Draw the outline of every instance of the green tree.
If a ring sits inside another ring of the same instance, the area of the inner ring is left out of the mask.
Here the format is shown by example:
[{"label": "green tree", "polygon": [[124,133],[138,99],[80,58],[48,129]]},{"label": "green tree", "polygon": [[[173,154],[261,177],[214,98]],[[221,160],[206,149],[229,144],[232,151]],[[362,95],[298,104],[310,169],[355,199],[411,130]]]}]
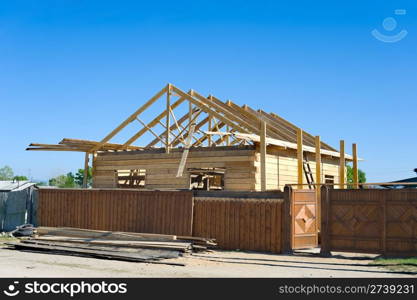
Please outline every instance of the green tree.
[{"label": "green tree", "polygon": [[14,173],[11,167],[6,165],[2,168],[0,168],[0,180],[12,180],[14,175]]},{"label": "green tree", "polygon": [[[353,168],[349,165],[347,165],[347,183],[350,184],[354,183],[353,182]],[[366,176],[365,172],[360,169],[358,169],[358,179],[359,183],[366,183]],[[350,185],[349,185],[349,187],[353,187]]]},{"label": "green tree", "polygon": [[[84,174],[84,169],[78,169],[78,171],[75,175],[75,182],[78,186],[82,187],[83,186]],[[92,186],[92,169],[90,166],[88,170],[87,180],[87,184],[88,186]]]},{"label": "green tree", "polygon": [[75,178],[72,172],[70,172],[65,175],[60,175],[49,180],[49,185],[52,186],[56,186],[60,188],[73,188],[77,187],[76,183],[75,182]]},{"label": "green tree", "polygon": [[25,176],[15,176],[14,175],[13,180],[18,181],[28,181],[28,178]]}]

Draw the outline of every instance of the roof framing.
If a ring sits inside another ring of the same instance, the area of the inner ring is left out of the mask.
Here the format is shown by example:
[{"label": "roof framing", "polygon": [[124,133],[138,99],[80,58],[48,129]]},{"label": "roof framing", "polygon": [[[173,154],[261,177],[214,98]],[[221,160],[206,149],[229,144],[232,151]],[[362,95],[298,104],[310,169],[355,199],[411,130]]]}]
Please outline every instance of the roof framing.
[{"label": "roof framing", "polygon": [[[285,145],[291,149],[297,142],[297,132],[300,128],[273,113],[268,113],[262,110],[255,110],[246,105],[240,106],[230,100],[222,101],[212,95],[204,96],[193,90],[185,92],[171,84],[168,84],[146,102],[108,134],[100,141],[93,141],[74,139],[64,139],[58,144],[30,144],[28,150],[65,151],[76,151],[90,153],[101,151],[123,151],[140,150],[154,148],[160,143],[168,153],[170,148],[183,147],[214,147],[224,145],[234,145],[238,144],[245,145],[258,143],[263,123],[265,127],[266,141],[276,145]],[[165,96],[164,110],[148,122],[145,122],[139,117],[149,108]],[[136,123],[141,127],[123,143],[110,143],[111,140],[117,136],[131,123]],[[315,146],[315,137],[303,131],[303,144],[309,151]],[[322,141],[320,147],[324,155],[338,156],[338,151]],[[188,112],[177,118],[175,112],[180,106],[188,103]],[[142,142],[142,146],[136,146],[132,143],[139,143],[146,133],[153,134],[154,140]],[[216,132],[221,138],[213,139]],[[225,133],[219,131],[225,129]]]}]

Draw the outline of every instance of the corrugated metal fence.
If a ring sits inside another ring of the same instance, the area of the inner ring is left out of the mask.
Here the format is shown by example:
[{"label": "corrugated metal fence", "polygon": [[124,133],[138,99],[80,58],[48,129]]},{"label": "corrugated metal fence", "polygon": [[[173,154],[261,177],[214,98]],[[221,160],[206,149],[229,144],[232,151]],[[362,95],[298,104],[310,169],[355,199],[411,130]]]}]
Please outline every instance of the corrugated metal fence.
[{"label": "corrugated metal fence", "polygon": [[23,190],[13,191],[0,191],[0,232],[5,231],[10,231],[14,230],[18,226],[27,223],[32,223],[36,218],[36,211],[37,194],[33,186],[31,186]]},{"label": "corrugated metal fence", "polygon": [[95,189],[87,190],[65,189],[39,189],[38,224],[42,226],[49,226],[53,227],[60,226],[101,230],[135,232],[186,235],[191,235],[192,225],[192,209],[193,193],[188,191],[148,191],[126,190],[105,190]]}]

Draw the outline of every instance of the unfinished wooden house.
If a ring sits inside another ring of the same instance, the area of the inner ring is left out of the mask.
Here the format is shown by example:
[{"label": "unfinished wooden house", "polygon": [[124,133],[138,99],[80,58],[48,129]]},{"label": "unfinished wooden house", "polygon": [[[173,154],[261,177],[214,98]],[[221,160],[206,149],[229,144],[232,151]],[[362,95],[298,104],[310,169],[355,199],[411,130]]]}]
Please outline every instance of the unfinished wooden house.
[{"label": "unfinished wooden house", "polygon": [[[100,188],[175,189],[231,190],[249,191],[272,190],[282,190],[286,184],[303,184],[314,189],[314,183],[336,183],[343,187],[345,183],[345,162],[353,159],[355,171],[357,168],[356,145],[353,149],[353,156],[345,155],[343,140],[339,151],[332,147],[275,114],[253,109],[246,105],[240,106],[230,101],[222,101],[211,95],[205,97],[192,90],[185,92],[172,85],[168,84],[99,142],[71,139],[64,139],[58,144],[31,144],[28,150],[69,151],[85,152],[85,167],[88,167],[90,155],[93,169],[93,187]],[[129,127],[130,137],[118,143],[111,141],[119,137]],[[163,107],[157,111],[158,104]]]}]

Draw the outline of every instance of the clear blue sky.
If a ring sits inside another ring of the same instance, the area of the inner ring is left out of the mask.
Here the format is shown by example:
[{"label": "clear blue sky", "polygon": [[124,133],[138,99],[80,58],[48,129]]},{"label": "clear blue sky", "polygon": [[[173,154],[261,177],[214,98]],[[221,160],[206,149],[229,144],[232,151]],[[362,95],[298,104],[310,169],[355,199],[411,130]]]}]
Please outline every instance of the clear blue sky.
[{"label": "clear blue sky", "polygon": [[[5,1],[0,4],[0,95],[1,102],[0,166],[9,165],[19,174],[42,180],[83,167],[83,154],[62,152],[28,152],[24,150],[30,142],[56,143],[65,137],[99,140],[169,81],[184,90],[192,88],[204,94],[212,93],[218,97],[277,113],[337,148],[340,138],[346,139],[349,154],[352,141],[358,143],[359,153],[366,160],[359,165],[368,174],[368,181],[384,181],[414,176],[412,169],[417,167],[417,38],[417,3],[413,1],[257,1],[102,1]],[[371,35],[373,28],[391,37],[406,29],[409,35],[395,43],[381,42]],[[389,32],[383,27],[382,20],[392,16],[397,22],[397,27]],[[394,9],[406,9],[406,15],[395,15]]]}]

